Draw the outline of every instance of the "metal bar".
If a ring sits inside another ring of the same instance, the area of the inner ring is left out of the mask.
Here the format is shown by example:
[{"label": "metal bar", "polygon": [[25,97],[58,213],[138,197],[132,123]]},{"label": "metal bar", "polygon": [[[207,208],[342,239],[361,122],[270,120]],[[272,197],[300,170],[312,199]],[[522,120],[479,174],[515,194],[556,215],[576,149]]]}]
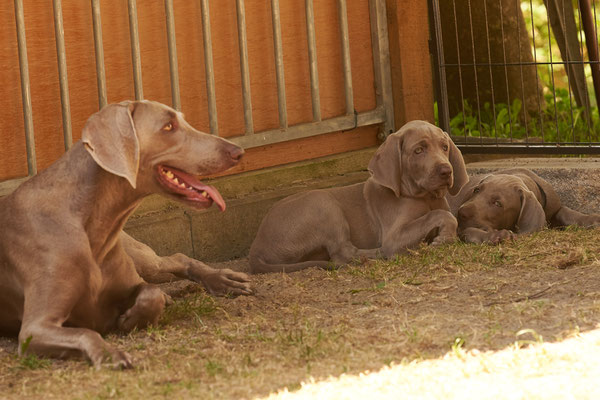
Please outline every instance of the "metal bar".
[{"label": "metal bar", "polygon": [[17,33],[18,48],[21,83],[22,100],[23,108],[25,133],[28,173],[31,176],[37,174],[34,131],[32,111],[31,92],[30,87],[28,63],[26,37],[23,6],[22,0],[14,0],[15,10],[15,14]]},{"label": "metal bar", "polygon": [[[578,29],[579,39],[578,41],[579,45],[579,50],[578,54],[582,60],[584,59],[583,42],[583,34],[582,29]],[[585,103],[586,110],[591,110],[591,106],[587,84],[584,84],[583,87],[584,91]],[[591,114],[589,111],[586,119],[588,128],[588,141],[592,142],[592,129]],[[578,16],[579,26],[582,26],[582,19],[581,10],[578,6]],[[593,8],[594,14],[594,21],[596,21],[595,1]],[[596,30],[597,32],[597,27],[595,23]],[[585,65],[584,70],[585,72]]]},{"label": "metal bar", "polygon": [[339,0],[338,7],[340,26],[340,31],[343,66],[346,113],[347,115],[354,114],[353,84],[352,80],[351,63],[348,23],[347,8],[346,0]]},{"label": "metal bar", "polygon": [[318,70],[316,44],[315,24],[314,17],[313,0],[305,0],[306,23],[308,47],[309,62],[310,76],[311,96],[313,116],[313,121],[321,121],[320,98],[319,87]]},{"label": "metal bar", "polygon": [[285,87],[284,69],[283,60],[280,14],[279,4],[279,0],[271,0],[272,21],[274,45],[274,51],[276,70],[276,75],[278,99],[279,124],[281,128],[287,128],[288,124],[287,117],[287,109]]},{"label": "metal bar", "polygon": [[174,14],[173,5],[173,0],[165,0],[166,25],[167,27],[168,51],[169,56],[170,76],[172,99],[172,105],[174,109],[181,110],[181,105],[179,81],[177,51],[176,40]]},{"label": "metal bar", "polygon": [[128,9],[129,21],[130,35],[132,58],[133,73],[134,83],[135,99],[140,100],[144,99],[143,92],[142,73],[140,48],[138,30],[138,21],[136,0],[128,0]]},{"label": "metal bar", "polygon": [[[437,72],[437,78],[439,87],[438,110],[438,118],[440,127],[445,131],[450,133],[449,103],[447,91],[446,73],[444,57],[440,10],[439,5],[439,0],[432,0],[432,11],[434,23],[434,38],[436,46],[436,60],[438,65]],[[461,101],[463,97],[462,94],[462,80],[461,83]],[[461,70],[460,63],[459,64],[459,71]]]},{"label": "metal bar", "polygon": [[62,6],[61,0],[53,0],[54,21],[58,66],[60,90],[61,102],[61,109],[63,130],[64,144],[65,150],[68,150],[72,144],[72,131],[70,105],[68,82],[65,44],[64,37],[64,32]]},{"label": "metal bar", "polygon": [[[494,124],[494,135],[497,142],[498,138],[497,125],[496,121],[495,100],[494,86],[492,69],[493,68],[489,67],[490,87],[491,89],[492,109]],[[491,63],[491,53],[489,35],[489,29],[487,9],[486,1],[484,1],[483,4],[485,24],[487,51],[488,59]],[[500,10],[500,15],[502,12]]]},{"label": "metal bar", "polygon": [[[555,121],[556,133],[559,140],[560,143],[560,133],[558,123],[557,103],[556,98],[556,89],[554,75],[554,68],[552,64],[553,59],[552,54],[552,49],[551,36],[549,33],[548,38],[548,45],[549,43],[548,52],[550,60],[550,73],[551,79],[552,91],[554,102]],[[547,19],[547,26],[548,32],[551,32],[550,17],[548,9],[546,7]]]},{"label": "metal bar", "polygon": [[210,21],[210,16],[208,0],[201,0],[202,27],[203,31],[203,37],[206,83],[210,133],[218,136],[218,125],[216,99],[213,57],[211,32]]},{"label": "metal bar", "polygon": [[[537,52],[535,42],[535,31],[534,20],[533,7],[532,0],[529,0],[530,7],[530,11],[532,35],[532,43],[534,59],[534,65],[537,64]],[[538,106],[538,113],[540,120],[540,130],[542,142],[545,140],[544,135],[544,117],[542,112],[541,101],[540,96],[538,92],[536,95]],[[539,75],[539,71],[535,67],[536,77],[536,88],[540,88],[539,79],[540,81]],[[525,102],[522,107],[526,107]]]},{"label": "metal bar", "polygon": [[477,116],[479,131],[479,135],[480,139],[483,137],[482,134],[481,110],[479,94],[478,79],[476,64],[476,56],[474,40],[473,23],[471,3],[471,0],[468,0],[469,24],[470,30],[472,51],[474,79],[475,85],[476,100],[477,106]]},{"label": "metal bar", "polygon": [[256,133],[252,135],[244,135],[229,139],[243,148],[250,148],[302,138],[332,132],[347,130],[351,130],[357,127],[385,123],[386,119],[385,109],[381,106],[372,110],[354,115],[346,115],[320,121],[310,122],[292,126],[284,130],[278,128],[272,130]]},{"label": "metal bar", "polygon": [[562,143],[548,142],[543,144],[535,145],[516,144],[512,145],[508,144],[494,145],[493,146],[476,144],[465,145],[459,142],[457,146],[463,154],[558,154],[562,155],[571,154],[600,154],[600,146],[596,145],[592,146],[586,145],[571,144],[563,142]]},{"label": "metal bar", "polygon": [[[512,142],[513,136],[512,108],[510,96],[509,84],[508,75],[508,70],[506,66],[506,51],[505,42],[504,25],[503,14],[501,10],[500,15],[500,21],[502,44],[503,58],[503,62],[505,65],[504,69],[505,83],[507,97],[508,115],[509,119],[510,137]],[[502,10],[502,0],[498,0],[499,2],[499,9]],[[517,24],[519,23],[517,20]]]},{"label": "metal bar", "polygon": [[[522,64],[519,69],[520,76],[522,103],[523,121],[524,119],[526,140],[528,140],[529,136],[528,121],[529,117],[525,97],[524,82],[523,69]],[[517,21],[517,33],[518,43],[519,65],[522,60],[521,45],[521,25],[519,21]],[[515,15],[519,15],[522,13],[520,0],[515,0]]]},{"label": "metal bar", "polygon": [[[458,27],[456,9],[456,1],[452,0],[453,6],[453,12],[455,31],[455,35],[457,54],[458,68],[459,84],[460,90],[461,108],[463,119],[463,125],[466,127],[465,121],[466,117],[465,109],[464,104],[464,93],[462,75],[461,61],[460,44],[458,31]],[[464,135],[466,139],[468,133],[466,129],[464,129]],[[447,131],[450,135],[451,134],[449,126]],[[439,103],[438,105],[438,116],[439,114]],[[446,106],[446,110],[448,113],[448,106]]]},{"label": "metal bar", "polygon": [[246,29],[245,8],[245,4],[244,0],[236,0],[237,16],[238,40],[239,43],[240,59],[241,76],[245,126],[245,133],[250,134],[254,133],[253,122],[250,77],[248,55],[247,36]]},{"label": "metal bar", "polygon": [[93,31],[94,37],[96,65],[97,84],[99,103],[99,109],[103,108],[107,103],[107,98],[106,81],[102,34],[101,13],[99,0],[91,0],[92,6]]},{"label": "metal bar", "polygon": [[385,112],[385,120],[381,128],[379,135],[381,139],[394,132],[395,128],[390,62],[390,57],[385,0],[372,0],[369,2],[370,8],[371,34],[373,53],[373,61],[375,80],[376,97],[378,107],[382,107]]},{"label": "metal bar", "polygon": [[588,56],[589,60],[594,62],[594,65],[590,65],[592,73],[592,77],[595,94],[597,101],[600,97],[600,66],[596,63],[600,60],[598,48],[598,42],[595,28],[594,30],[595,21],[589,0],[579,0],[579,5],[582,16],[582,23],[586,39],[586,44],[588,52]]},{"label": "metal bar", "polygon": [[317,64],[317,41],[315,31],[315,13],[313,7],[313,0],[305,0],[306,18],[306,35],[308,39],[308,62],[310,69],[310,97],[312,102],[313,114],[313,121],[321,121],[321,97],[319,93],[319,68]]},{"label": "metal bar", "polygon": [[600,65],[600,61],[566,61],[554,61],[550,62],[546,61],[520,62],[494,63],[479,62],[477,63],[447,63],[442,65],[443,67],[474,66],[478,66],[485,67],[490,66],[494,67],[513,66],[521,66],[544,65],[575,65],[579,64],[590,65]]}]

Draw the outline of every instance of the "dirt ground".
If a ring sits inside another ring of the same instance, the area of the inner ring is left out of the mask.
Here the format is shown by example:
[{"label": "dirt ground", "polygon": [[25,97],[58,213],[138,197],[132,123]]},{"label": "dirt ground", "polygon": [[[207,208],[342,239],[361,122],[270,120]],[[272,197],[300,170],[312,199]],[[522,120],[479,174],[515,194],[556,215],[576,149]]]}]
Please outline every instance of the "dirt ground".
[{"label": "dirt ground", "polygon": [[[109,335],[106,340],[131,353],[136,367],[129,371],[95,370],[82,360],[50,360],[16,357],[16,340],[0,338],[0,398],[152,398],[159,397],[217,399],[261,398],[284,390],[297,391],[303,382],[379,370],[384,367],[440,359],[450,352],[502,350],[518,344],[558,342],[596,328],[600,319],[600,230],[568,230],[564,231],[545,231],[497,246],[453,244],[436,248],[424,247],[388,261],[377,260],[329,271],[313,268],[296,273],[259,275],[253,278],[256,295],[233,298],[211,298],[196,284],[176,284],[164,286],[176,299],[167,309],[158,326],[124,336]],[[245,259],[219,265],[241,270],[248,269]]]}]

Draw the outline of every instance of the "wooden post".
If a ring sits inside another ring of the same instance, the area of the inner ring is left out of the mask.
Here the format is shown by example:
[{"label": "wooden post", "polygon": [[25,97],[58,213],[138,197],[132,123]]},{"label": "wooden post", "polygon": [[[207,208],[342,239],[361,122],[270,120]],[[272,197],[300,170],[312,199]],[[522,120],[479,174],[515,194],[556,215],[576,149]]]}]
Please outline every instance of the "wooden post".
[{"label": "wooden post", "polygon": [[429,50],[429,22],[427,1],[420,1],[386,0],[390,48],[390,53],[394,103],[395,123],[397,129],[410,120],[419,119],[434,122],[433,100],[433,87],[432,68]]}]

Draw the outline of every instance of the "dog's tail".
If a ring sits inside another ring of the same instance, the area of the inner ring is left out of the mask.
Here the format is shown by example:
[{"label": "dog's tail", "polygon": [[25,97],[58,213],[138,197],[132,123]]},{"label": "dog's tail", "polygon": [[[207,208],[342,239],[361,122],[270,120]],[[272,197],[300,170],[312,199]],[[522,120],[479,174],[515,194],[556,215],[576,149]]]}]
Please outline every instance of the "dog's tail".
[{"label": "dog's tail", "polygon": [[250,254],[249,259],[250,273],[255,274],[261,273],[282,272],[286,272],[284,273],[299,271],[311,267],[319,267],[325,269],[334,269],[337,267],[330,261],[323,261],[321,260],[309,261],[287,264],[271,264],[264,262],[261,258]]}]

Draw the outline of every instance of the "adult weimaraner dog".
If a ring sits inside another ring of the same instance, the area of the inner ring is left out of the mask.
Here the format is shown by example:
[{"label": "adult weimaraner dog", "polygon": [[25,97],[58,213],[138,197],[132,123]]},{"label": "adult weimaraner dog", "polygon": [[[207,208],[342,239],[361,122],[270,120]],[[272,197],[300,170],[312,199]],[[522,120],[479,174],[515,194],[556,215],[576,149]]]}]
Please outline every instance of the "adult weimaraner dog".
[{"label": "adult weimaraner dog", "polygon": [[600,215],[586,215],[562,205],[559,197],[551,185],[532,171],[522,168],[514,168],[472,177],[456,196],[447,196],[451,209],[459,222],[458,233],[462,240],[473,243],[495,243],[514,237],[515,233],[523,234],[541,230],[547,225],[554,227],[573,225],[588,227],[600,225]]},{"label": "adult weimaraner dog", "polygon": [[325,267],[345,264],[355,258],[373,258],[380,255],[390,257],[424,241],[439,244],[455,239],[457,224],[455,217],[451,214],[445,196],[447,192],[456,194],[468,179],[462,155],[447,134],[435,126],[425,121],[412,121],[403,126],[399,131],[389,136],[376,152],[368,166],[371,176],[366,182],[343,187],[310,191],[294,195],[280,201],[271,208],[263,220],[249,253],[250,270],[254,273],[260,273],[281,271],[290,272],[313,266]]},{"label": "adult weimaraner dog", "polygon": [[[60,357],[83,354],[96,368],[105,363],[118,367],[132,367],[130,356],[106,343],[99,334],[114,330],[127,331],[156,323],[165,305],[165,294],[157,287],[143,281],[120,239],[143,265],[141,270],[152,269],[158,258],[152,251],[127,236],[120,237],[124,223],[144,197],[152,193],[159,193],[198,209],[210,207],[214,201],[223,211],[225,203],[216,189],[201,183],[193,176],[211,174],[235,166],[244,151],[230,142],[195,130],[184,119],[181,113],[159,103],[147,101],[110,104],[90,117],[82,131],[82,139],[52,165],[20,186],[10,195],[0,200],[0,332],[19,335],[19,351],[30,351],[40,355]],[[216,292],[228,287],[239,293],[249,290],[247,275],[230,271],[215,279],[209,267],[186,259],[176,267],[160,264],[168,272],[198,280],[208,279],[207,287]]]}]

